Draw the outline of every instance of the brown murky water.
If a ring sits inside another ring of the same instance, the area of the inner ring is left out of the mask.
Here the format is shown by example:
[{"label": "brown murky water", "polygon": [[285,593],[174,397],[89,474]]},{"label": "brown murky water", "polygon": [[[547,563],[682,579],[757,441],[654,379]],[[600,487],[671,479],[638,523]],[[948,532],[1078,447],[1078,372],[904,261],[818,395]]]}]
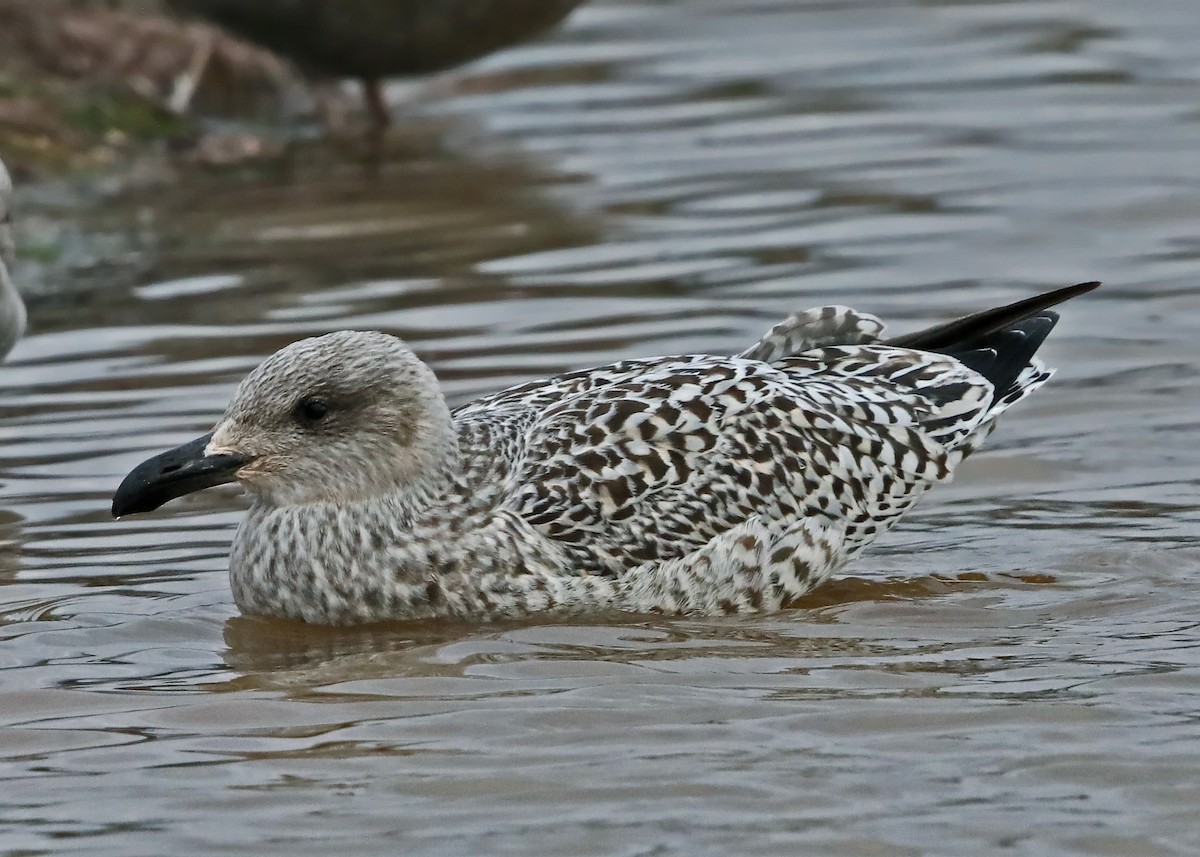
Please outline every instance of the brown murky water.
[{"label": "brown murky water", "polygon": [[[1200,854],[1200,362],[1200,12],[1194,2],[803,2],[799,0],[596,0],[553,38],[480,64],[446,98],[413,104],[379,178],[312,148],[267,175],[204,176],[88,215],[87,231],[140,247],[149,266],[89,266],[31,306],[34,330],[0,372],[0,717],[0,849],[9,854],[866,855]],[[195,496],[155,516],[113,523],[106,503],[121,474],[144,455],[204,431],[255,361],[293,338],[342,327],[384,328],[408,338],[438,371],[455,402],[519,379],[627,356],[696,350],[736,351],[783,313],[833,300],[879,313],[903,328],[1094,276],[1107,288],[1071,305],[1045,353],[1062,369],[1052,387],[1008,417],[989,448],[839,580],[793,611],[763,618],[473,627],[436,625],[336,632],[236,617],[224,575],[227,546],[244,502],[233,491]]]}]

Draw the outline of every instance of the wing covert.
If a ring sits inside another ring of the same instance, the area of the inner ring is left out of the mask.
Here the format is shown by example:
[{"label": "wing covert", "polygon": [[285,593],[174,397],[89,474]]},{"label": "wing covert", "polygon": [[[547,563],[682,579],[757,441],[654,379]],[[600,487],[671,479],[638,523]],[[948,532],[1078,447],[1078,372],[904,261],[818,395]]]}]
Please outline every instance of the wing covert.
[{"label": "wing covert", "polygon": [[811,351],[770,365],[739,358],[697,357],[663,361],[611,382],[575,391],[542,410],[527,429],[522,467],[512,477],[513,492],[503,504],[554,539],[577,548],[582,562],[613,573],[633,564],[683,555],[755,515],[782,522],[816,514],[848,526],[853,543],[858,525],[866,536],[886,527],[929,485],[947,478],[959,458],[954,447],[985,419],[992,385],[951,357],[883,346],[842,346]]}]

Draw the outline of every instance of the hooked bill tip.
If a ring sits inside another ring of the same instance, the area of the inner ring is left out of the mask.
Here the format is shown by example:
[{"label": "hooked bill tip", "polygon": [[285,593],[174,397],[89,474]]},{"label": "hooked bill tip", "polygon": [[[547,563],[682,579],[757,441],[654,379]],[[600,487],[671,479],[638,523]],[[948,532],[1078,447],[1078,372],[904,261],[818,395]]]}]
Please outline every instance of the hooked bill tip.
[{"label": "hooked bill tip", "polygon": [[211,438],[210,434],[148,459],[131,470],[114,493],[110,512],[114,518],[154,511],[170,500],[210,487],[234,481],[238,470],[251,460],[251,456],[229,453],[205,454]]}]

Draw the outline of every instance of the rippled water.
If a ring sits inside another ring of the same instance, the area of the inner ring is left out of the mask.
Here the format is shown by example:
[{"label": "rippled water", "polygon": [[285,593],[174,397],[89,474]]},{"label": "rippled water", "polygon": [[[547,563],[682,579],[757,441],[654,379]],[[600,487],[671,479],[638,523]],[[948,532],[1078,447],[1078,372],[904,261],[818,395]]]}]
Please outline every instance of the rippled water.
[{"label": "rippled water", "polygon": [[[141,252],[85,266],[30,306],[34,330],[0,371],[0,717],[0,846],[6,853],[584,855],[1194,854],[1200,852],[1200,457],[1195,453],[1200,411],[1200,20],[1194,2],[803,2],[799,0],[595,1],[551,39],[496,57],[405,108],[388,166],[374,178],[338,151],[309,146],[266,174],[185,175],[177,187],[125,197],[83,215],[93,240]],[[120,475],[145,455],[206,430],[237,380],[264,355],[296,337],[342,327],[386,328],[416,344],[456,402],[520,379],[622,357],[694,350],[737,351],[784,313],[833,300],[881,314],[902,329],[1090,277],[1107,287],[1069,306],[1045,353],[1062,369],[1053,386],[1008,417],[989,446],[844,576],[789,613],[753,618],[326,630],[236,617],[223,569],[243,500],[233,491],[199,494],[155,515],[112,523],[107,500]]]}]

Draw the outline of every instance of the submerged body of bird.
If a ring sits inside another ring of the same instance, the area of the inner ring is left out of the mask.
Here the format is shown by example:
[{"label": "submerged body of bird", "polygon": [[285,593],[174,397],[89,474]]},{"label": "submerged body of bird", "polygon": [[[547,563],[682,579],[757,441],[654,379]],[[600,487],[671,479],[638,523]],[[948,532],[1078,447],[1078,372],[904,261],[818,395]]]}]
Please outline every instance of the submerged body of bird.
[{"label": "submerged body of bird", "polygon": [[142,464],[127,476],[113,500],[114,515],[148,511],[179,495],[237,478],[255,497],[234,541],[229,570],[235,599],[242,612],[333,624],[438,617],[481,619],[608,610],[704,614],[776,610],[814,589],[886,530],[932,485],[949,479],[956,465],[982,443],[999,415],[1051,377],[1034,355],[1058,319],[1047,308],[1096,287],[1094,283],[1072,287],[887,341],[878,318],[831,306],[791,316],[737,357],[699,355],[626,361],[510,388],[450,412],[432,372],[399,340],[384,334],[346,331],[295,343],[274,354],[245,379],[213,433]]}]

